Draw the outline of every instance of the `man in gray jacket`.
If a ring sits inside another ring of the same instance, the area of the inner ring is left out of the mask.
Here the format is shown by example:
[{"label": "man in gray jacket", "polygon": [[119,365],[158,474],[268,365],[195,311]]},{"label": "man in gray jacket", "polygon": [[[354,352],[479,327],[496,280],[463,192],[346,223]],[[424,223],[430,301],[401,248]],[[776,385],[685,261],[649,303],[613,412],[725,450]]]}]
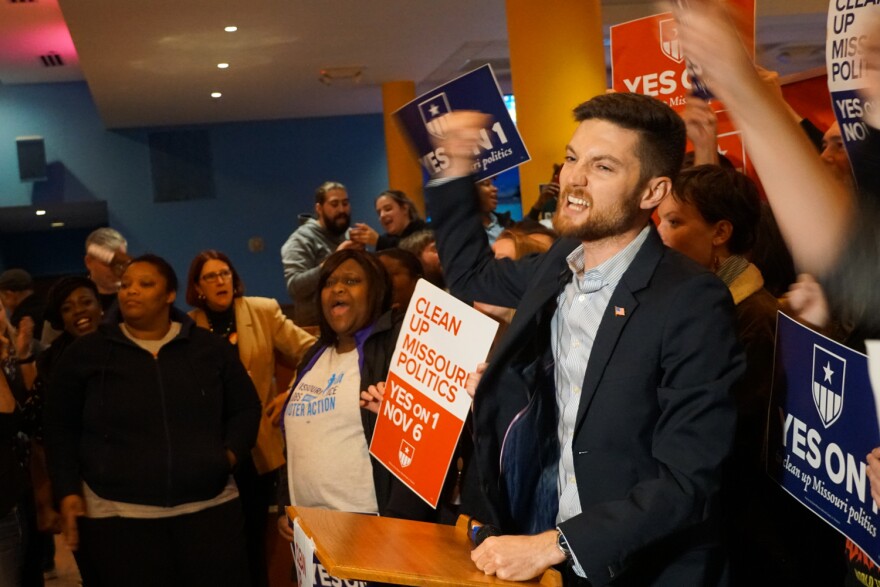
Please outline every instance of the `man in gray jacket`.
[{"label": "man in gray jacket", "polygon": [[301,327],[318,325],[319,310],[316,294],[320,267],[325,258],[337,250],[360,245],[346,239],[346,233],[350,224],[350,203],[345,186],[338,182],[328,181],[319,186],[315,193],[315,210],[318,220],[310,219],[292,233],[281,249],[281,256],[288,292],[294,304],[294,322]]}]

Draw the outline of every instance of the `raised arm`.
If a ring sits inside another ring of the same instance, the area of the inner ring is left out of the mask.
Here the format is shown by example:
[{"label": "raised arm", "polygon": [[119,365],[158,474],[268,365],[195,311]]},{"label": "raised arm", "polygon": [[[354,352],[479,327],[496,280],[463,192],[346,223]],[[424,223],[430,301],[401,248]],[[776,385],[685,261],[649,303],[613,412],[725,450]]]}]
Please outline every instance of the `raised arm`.
[{"label": "raised arm", "polygon": [[273,325],[272,335],[274,348],[288,359],[288,364],[295,368],[300,362],[305,354],[315,342],[315,337],[296,325],[293,321],[284,315],[276,300],[271,300],[269,311],[273,312],[271,321]]},{"label": "raised arm", "polygon": [[761,81],[743,46],[727,11],[720,0],[691,0],[687,9],[675,9],[681,40],[687,56],[702,69],[701,76],[716,96],[724,102],[736,125],[742,132],[748,152],[762,182],[782,233],[800,270],[822,274],[834,264],[845,242],[853,211],[852,196],[825,169],[809,141],[792,118],[784,101]]},{"label": "raised arm", "polygon": [[485,128],[488,117],[482,113],[469,111],[458,111],[446,115],[445,138],[436,142],[436,148],[443,148],[451,164],[428,184],[427,201],[437,239],[437,247],[446,280],[452,294],[467,302],[478,301],[505,307],[516,307],[540,261],[540,256],[535,255],[516,262],[506,259],[495,260],[482,225],[472,173],[475,160],[474,153],[478,143],[481,129]]}]

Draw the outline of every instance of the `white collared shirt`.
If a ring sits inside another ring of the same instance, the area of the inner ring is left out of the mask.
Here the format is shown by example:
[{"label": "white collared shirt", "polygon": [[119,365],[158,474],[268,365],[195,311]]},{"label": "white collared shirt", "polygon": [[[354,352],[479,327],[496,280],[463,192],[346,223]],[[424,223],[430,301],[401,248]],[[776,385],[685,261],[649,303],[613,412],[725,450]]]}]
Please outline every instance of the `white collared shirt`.
[{"label": "white collared shirt", "polygon": [[[629,267],[648,235],[650,228],[646,226],[628,245],[609,259],[594,268],[584,267],[584,248],[582,244],[569,254],[567,261],[573,273],[572,278],[557,298],[557,308],[551,324],[551,345],[555,363],[554,377],[559,418],[557,431],[560,450],[558,473],[559,508],[557,516],[557,525],[581,513],[581,508],[573,460],[572,442],[585,373],[598,329],[613,293],[622,276]],[[583,571],[575,559],[575,570],[583,577]]]}]

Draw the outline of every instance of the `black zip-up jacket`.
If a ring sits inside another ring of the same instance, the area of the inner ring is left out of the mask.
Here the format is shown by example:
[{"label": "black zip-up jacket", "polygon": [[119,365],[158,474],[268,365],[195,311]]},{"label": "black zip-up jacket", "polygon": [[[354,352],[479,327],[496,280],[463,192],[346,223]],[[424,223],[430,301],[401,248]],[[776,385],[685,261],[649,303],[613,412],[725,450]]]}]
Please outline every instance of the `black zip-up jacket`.
[{"label": "black zip-up jacket", "polygon": [[167,507],[214,498],[225,487],[230,471],[225,449],[230,449],[239,461],[247,456],[255,443],[262,408],[252,383],[232,346],[209,332],[196,327],[189,317],[172,307],[171,319],[182,323],[180,334],[161,348],[156,357],[127,338],[116,320],[101,325],[97,332],[78,338],[66,351],[53,371],[45,411],[46,448],[52,485],[57,499],[80,493],[82,479],[102,498],[123,502]]}]

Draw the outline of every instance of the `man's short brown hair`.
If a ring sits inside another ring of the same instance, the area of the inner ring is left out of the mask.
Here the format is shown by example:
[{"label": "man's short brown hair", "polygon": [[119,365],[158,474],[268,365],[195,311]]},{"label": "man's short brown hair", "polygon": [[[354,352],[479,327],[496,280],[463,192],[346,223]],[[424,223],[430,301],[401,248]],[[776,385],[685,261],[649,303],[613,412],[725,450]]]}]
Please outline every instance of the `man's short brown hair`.
[{"label": "man's short brown hair", "polygon": [[686,131],[684,123],[680,116],[665,103],[649,96],[631,93],[611,93],[597,96],[573,109],[576,122],[595,119],[603,120],[638,133],[640,137],[638,152],[641,167],[640,180],[642,184],[653,177],[668,177],[673,180],[681,168],[686,146]]}]

